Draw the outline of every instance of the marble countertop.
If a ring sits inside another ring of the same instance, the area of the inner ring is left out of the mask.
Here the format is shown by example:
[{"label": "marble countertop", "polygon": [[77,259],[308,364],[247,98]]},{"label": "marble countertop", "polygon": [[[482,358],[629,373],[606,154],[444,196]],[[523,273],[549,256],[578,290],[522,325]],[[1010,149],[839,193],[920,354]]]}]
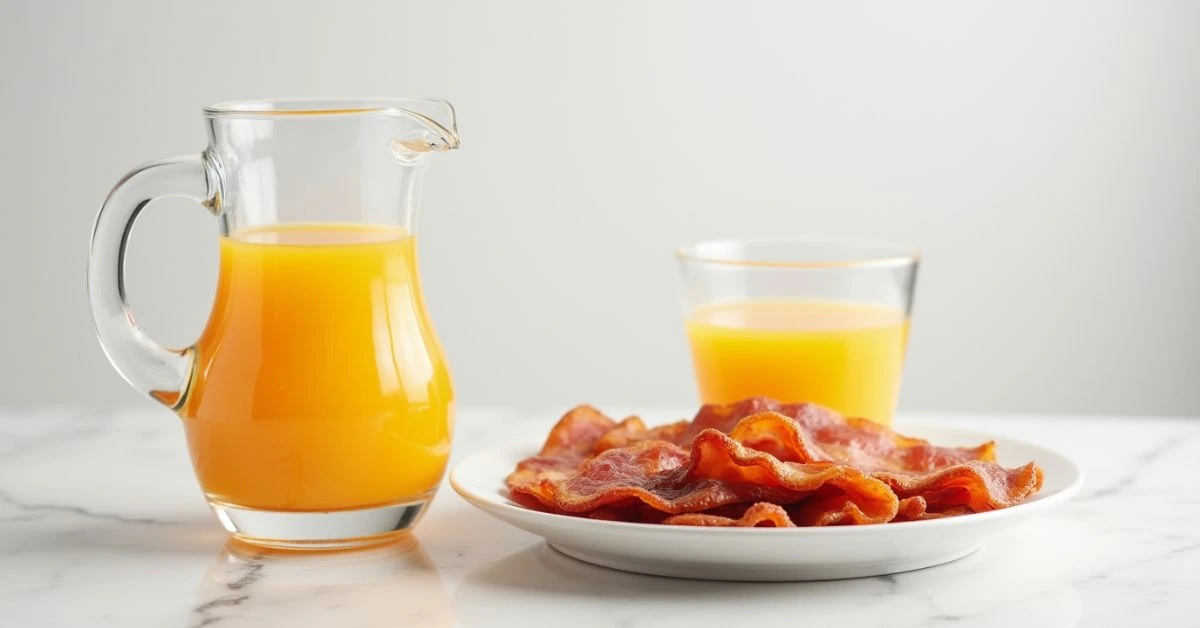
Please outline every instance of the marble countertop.
[{"label": "marble countertop", "polygon": [[[955,424],[1031,440],[1057,449],[1081,462],[1089,476],[1082,494],[1062,508],[991,539],[978,552],[948,565],[886,577],[811,583],[732,583],[677,580],[624,573],[577,562],[551,550],[538,538],[492,519],[444,487],[414,536],[397,544],[355,552],[306,555],[266,555],[231,544],[203,501],[193,478],[179,422],[166,410],[147,408],[103,414],[59,409],[12,411],[0,415],[0,626],[234,627],[519,626],[625,626],[772,625],[782,622],[819,626],[1200,626],[1200,491],[1194,478],[1200,459],[1200,419],[976,415],[918,416],[921,421]],[[529,414],[492,409],[462,409],[459,415],[455,458],[514,436],[539,441],[556,413]],[[689,412],[643,413],[661,419],[687,416]]]}]

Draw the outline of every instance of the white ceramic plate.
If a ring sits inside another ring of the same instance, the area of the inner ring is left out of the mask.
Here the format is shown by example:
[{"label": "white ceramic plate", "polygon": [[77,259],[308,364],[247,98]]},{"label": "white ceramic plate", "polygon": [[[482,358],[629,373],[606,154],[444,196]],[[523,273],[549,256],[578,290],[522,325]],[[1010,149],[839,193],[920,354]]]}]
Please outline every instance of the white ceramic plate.
[{"label": "white ceramic plate", "polygon": [[612,522],[538,512],[520,506],[508,499],[503,482],[518,461],[535,453],[538,445],[526,443],[501,446],[474,455],[455,466],[450,477],[451,486],[466,500],[500,520],[545,538],[552,547],[567,555],[594,564],[627,571],[664,576],[702,579],[764,581],[819,580],[883,575],[943,564],[973,553],[985,539],[1033,515],[1065,502],[1083,486],[1083,472],[1075,462],[1052,450],[1026,442],[963,429],[918,426],[908,432],[944,446],[968,446],[995,439],[1000,464],[1013,467],[1034,460],[1046,471],[1043,491],[1022,504],[1002,510],[932,520],[875,525],[810,528],[713,528]]}]

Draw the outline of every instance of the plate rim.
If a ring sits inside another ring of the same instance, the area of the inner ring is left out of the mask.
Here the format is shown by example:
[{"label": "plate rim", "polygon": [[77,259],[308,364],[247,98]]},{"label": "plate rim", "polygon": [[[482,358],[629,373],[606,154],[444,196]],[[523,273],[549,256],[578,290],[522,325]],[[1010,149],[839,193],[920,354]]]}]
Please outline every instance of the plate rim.
[{"label": "plate rim", "polygon": [[[549,525],[563,524],[596,531],[635,530],[651,534],[721,534],[760,537],[854,534],[886,534],[890,531],[910,530],[988,522],[1020,514],[1028,514],[1062,504],[1078,494],[1086,480],[1085,471],[1077,461],[1057,450],[1023,439],[971,429],[932,423],[917,422],[905,427],[906,436],[924,429],[955,433],[969,440],[995,440],[1045,452],[1067,466],[1074,476],[1067,486],[1050,493],[1043,493],[1033,500],[992,511],[932,519],[846,526],[801,526],[793,528],[759,527],[680,526],[593,519],[545,512],[523,507],[502,496],[498,490],[493,494],[471,489],[462,482],[461,471],[470,463],[484,457],[524,446],[534,453],[540,444],[519,440],[505,441],[475,452],[455,464],[449,475],[449,482],[454,491],[467,502],[486,512],[494,509],[533,521],[543,521]],[[497,489],[503,486],[503,478],[498,478]]]}]

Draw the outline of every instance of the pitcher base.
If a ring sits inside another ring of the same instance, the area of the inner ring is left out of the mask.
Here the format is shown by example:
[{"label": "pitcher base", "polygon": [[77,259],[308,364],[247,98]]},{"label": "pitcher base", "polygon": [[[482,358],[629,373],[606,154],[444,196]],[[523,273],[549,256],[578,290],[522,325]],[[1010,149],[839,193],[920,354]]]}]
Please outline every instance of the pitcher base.
[{"label": "pitcher base", "polygon": [[210,500],[210,505],[226,530],[240,540],[251,544],[273,548],[327,550],[359,547],[386,542],[411,529],[429,505],[430,497],[420,500],[352,510],[302,512],[292,511],[274,511],[242,507]]}]

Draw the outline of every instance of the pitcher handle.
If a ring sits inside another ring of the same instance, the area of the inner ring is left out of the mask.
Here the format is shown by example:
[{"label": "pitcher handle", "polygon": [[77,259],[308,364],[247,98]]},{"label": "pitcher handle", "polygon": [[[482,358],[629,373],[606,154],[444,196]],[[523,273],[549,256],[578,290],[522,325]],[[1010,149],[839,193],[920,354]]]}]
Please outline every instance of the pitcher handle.
[{"label": "pitcher handle", "polygon": [[194,361],[192,348],[174,349],[163,347],[144,334],[134,319],[126,297],[124,267],[127,244],[134,222],[144,208],[154,200],[171,196],[183,196],[198,201],[216,214],[220,198],[217,170],[206,154],[168,158],[144,164],[126,174],[115,186],[101,207],[94,224],[89,254],[88,285],[90,304],[97,335],[109,360],[118,372],[131,386],[173,409],[177,409],[184,403]]}]

